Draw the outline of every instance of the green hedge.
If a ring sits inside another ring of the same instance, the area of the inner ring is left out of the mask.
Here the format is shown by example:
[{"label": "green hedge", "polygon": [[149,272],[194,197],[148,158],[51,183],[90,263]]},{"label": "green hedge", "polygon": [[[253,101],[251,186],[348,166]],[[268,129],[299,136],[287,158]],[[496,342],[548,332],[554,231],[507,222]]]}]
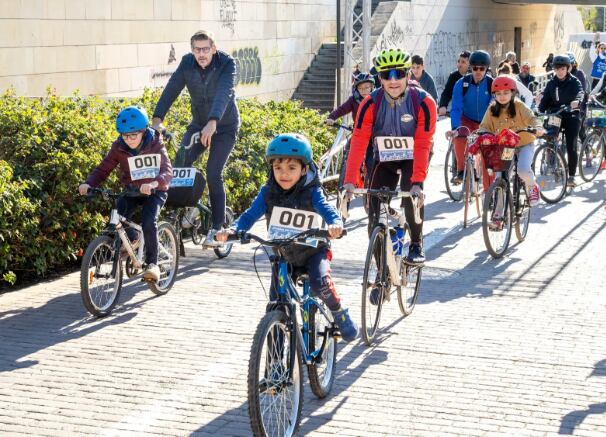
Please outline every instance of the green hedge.
[{"label": "green hedge", "polygon": [[[0,96],[0,282],[14,283],[21,278],[36,275],[43,275],[49,271],[76,261],[92,238],[105,226],[109,205],[101,202],[86,202],[77,195],[77,187],[101,160],[116,137],[114,119],[121,107],[131,104],[143,105],[151,114],[160,95],[160,90],[147,90],[138,98],[104,100],[96,97],[80,97],[60,98],[49,92],[46,97],[37,99],[18,97],[11,90]],[[274,102],[262,103],[253,99],[242,99],[238,103],[243,120],[236,147],[226,168],[225,175],[228,203],[239,213],[248,206],[267,176],[267,168],[263,158],[265,147],[269,139],[280,132],[299,132],[308,136],[312,142],[316,158],[331,144],[334,134],[322,125],[322,118],[316,111],[302,108],[297,102]],[[165,122],[167,128],[181,137],[190,121],[189,96],[184,92],[173,106]],[[114,174],[106,184],[115,188],[117,179]],[[197,165],[204,169],[206,155]],[[175,150],[169,150],[172,157]]]}]

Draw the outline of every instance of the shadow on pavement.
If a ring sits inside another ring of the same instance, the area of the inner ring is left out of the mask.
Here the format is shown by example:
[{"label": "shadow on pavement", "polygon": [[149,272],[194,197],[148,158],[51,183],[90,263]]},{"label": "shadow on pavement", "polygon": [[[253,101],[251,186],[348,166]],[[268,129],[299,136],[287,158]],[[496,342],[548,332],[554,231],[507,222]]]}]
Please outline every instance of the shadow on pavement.
[{"label": "shadow on pavement", "polygon": [[[589,405],[587,409],[574,411],[571,412],[562,417],[561,424],[559,430],[559,434],[568,435],[572,435],[577,427],[581,425],[584,420],[590,415],[595,414],[600,415],[606,413],[606,402]],[[596,363],[593,371],[590,376],[606,376],[606,358]]]},{"label": "shadow on pavement", "polygon": [[[389,353],[378,348],[379,344],[392,335],[390,330],[404,318],[400,317],[382,329],[375,345],[368,347],[360,340],[342,356],[342,347],[337,357],[337,373],[333,387],[329,395],[323,399],[317,399],[308,388],[308,380],[306,376],[303,404],[303,410],[301,414],[301,424],[298,435],[309,435],[323,425],[331,421],[333,417],[349,397],[343,397],[330,411],[315,415],[315,411],[322,408],[324,403],[333,399],[345,391],[360,378],[369,367],[386,362]],[[243,404],[224,413],[212,421],[189,435],[195,437],[222,435],[250,436],[251,432],[248,414],[248,403],[244,402]],[[357,365],[351,367],[355,361]]]}]

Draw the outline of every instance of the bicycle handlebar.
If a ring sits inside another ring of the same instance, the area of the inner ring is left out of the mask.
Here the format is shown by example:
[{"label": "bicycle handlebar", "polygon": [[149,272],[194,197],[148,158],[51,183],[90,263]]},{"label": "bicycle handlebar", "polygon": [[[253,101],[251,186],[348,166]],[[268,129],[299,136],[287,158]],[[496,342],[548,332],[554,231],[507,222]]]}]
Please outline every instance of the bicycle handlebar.
[{"label": "bicycle handlebar", "polygon": [[[330,238],[330,234],[327,230],[319,229],[310,229],[288,238],[270,240],[266,240],[254,234],[243,231],[238,231],[228,236],[227,241],[239,241],[243,244],[248,244],[252,240],[253,240],[263,245],[271,247],[278,247],[276,248],[287,246],[296,243],[303,243],[307,238],[312,237],[323,239],[327,242]],[[347,235],[347,232],[344,228],[339,239]]]},{"label": "bicycle handlebar", "polygon": [[[148,196],[142,193],[137,189],[128,188],[121,192],[117,193],[107,189],[103,189],[94,187],[89,187],[88,191],[85,197],[88,198],[92,198],[98,195],[102,196],[105,199],[116,199],[122,197],[145,197]],[[151,192],[153,195],[156,191],[152,188]]]},{"label": "bicycle handlebar", "polygon": [[347,126],[342,124],[336,123],[332,123],[334,124],[330,127],[345,129],[343,130],[349,130],[347,131],[353,132],[353,127],[351,126]]},{"label": "bicycle handlebar", "polygon": [[553,112],[546,112],[542,113],[537,111],[536,114],[538,116],[550,116],[559,115],[564,112],[573,112],[580,111],[580,107],[576,108],[577,109],[572,109],[570,105],[562,105],[557,111]]}]

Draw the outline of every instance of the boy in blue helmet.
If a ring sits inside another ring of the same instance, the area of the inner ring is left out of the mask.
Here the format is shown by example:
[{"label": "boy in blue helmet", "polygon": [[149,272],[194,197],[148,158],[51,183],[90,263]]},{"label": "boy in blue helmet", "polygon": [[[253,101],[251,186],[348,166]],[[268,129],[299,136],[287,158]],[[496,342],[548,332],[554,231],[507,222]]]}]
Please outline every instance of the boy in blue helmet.
[{"label": "boy in blue helmet", "polygon": [[[267,145],[266,158],[271,167],[267,182],[262,188],[250,207],[242,214],[231,229],[218,231],[216,239],[225,243],[229,234],[235,231],[248,231],[258,219],[265,215],[268,225],[271,220],[272,213],[276,207],[317,212],[327,224],[329,233],[332,238],[337,238],[342,234],[343,224],[337,210],[327,202],[322,190],[315,165],[312,159],[312,149],[308,139],[299,134],[290,133],[278,135]],[[285,258],[292,266],[305,268],[309,276],[311,293],[320,297],[332,312],[342,337],[346,341],[352,341],[358,336],[358,327],[348,314],[348,310],[343,308],[330,274],[330,262],[332,255],[329,245],[320,243],[317,247],[294,245],[284,251]],[[272,298],[276,289],[272,281]]]},{"label": "boy in blue helmet", "polygon": [[[118,213],[126,217],[132,216],[137,206],[142,205],[142,226],[145,244],[145,264],[144,279],[156,283],[160,277],[160,270],[157,265],[158,257],[157,219],[166,200],[168,187],[172,178],[172,167],[166,149],[161,141],[160,134],[148,127],[149,120],[145,110],[134,106],[129,106],[119,113],[116,120],[116,129],[120,134],[100,164],[93,170],[84,183],[79,186],[79,193],[84,196],[90,187],[98,187],[117,166],[120,170],[120,182],[126,187],[137,188],[145,197],[121,197],[118,202]],[[145,155],[145,160],[133,158]],[[134,234],[128,237],[134,240]]]}]

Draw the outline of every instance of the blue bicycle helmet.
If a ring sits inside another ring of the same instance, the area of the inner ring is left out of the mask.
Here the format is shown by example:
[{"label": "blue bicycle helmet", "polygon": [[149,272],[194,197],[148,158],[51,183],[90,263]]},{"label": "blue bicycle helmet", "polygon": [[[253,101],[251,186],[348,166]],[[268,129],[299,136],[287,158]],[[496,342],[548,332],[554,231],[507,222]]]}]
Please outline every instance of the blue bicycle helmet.
[{"label": "blue bicycle helmet", "polygon": [[150,123],[145,109],[134,106],[129,106],[120,111],[116,119],[116,130],[121,134],[139,131],[146,129]]},{"label": "blue bicycle helmet", "polygon": [[270,141],[266,150],[266,159],[269,163],[272,159],[283,158],[293,158],[302,160],[305,165],[310,165],[313,160],[313,153],[311,145],[308,139],[303,135],[295,133],[288,133],[284,134],[280,134]]}]

